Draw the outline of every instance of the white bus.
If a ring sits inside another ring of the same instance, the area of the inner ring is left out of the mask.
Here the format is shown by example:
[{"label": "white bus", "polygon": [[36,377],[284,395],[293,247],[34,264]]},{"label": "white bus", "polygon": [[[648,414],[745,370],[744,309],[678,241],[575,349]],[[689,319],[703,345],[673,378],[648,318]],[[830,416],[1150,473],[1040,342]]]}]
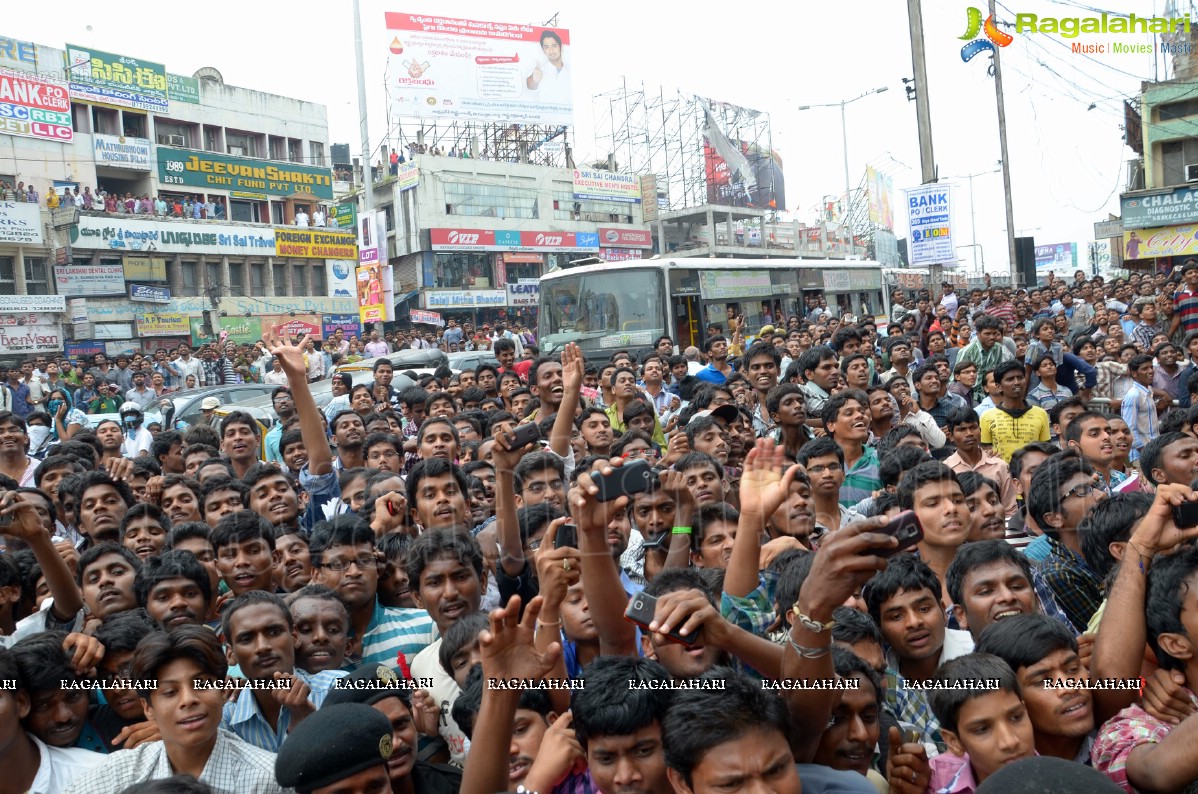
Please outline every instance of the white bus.
[{"label": "white bus", "polygon": [[540,280],[539,342],[543,353],[552,353],[570,342],[577,342],[585,354],[598,355],[620,349],[647,351],[662,335],[669,335],[681,349],[702,344],[708,324],[719,324],[727,334],[729,317],[744,316],[748,330],[757,331],[769,320],[784,327],[789,315],[807,316],[809,299],[824,299],[828,308],[838,314],[888,316],[890,306],[881,266],[878,262],[799,259],[664,258],[611,263],[586,259],[546,274]]}]

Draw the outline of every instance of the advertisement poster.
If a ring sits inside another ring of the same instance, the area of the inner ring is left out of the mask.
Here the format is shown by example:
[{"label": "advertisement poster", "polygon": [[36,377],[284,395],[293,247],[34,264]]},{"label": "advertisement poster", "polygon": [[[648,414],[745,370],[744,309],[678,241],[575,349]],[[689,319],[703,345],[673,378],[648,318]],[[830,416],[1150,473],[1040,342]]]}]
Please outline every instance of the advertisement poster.
[{"label": "advertisement poster", "polygon": [[111,166],[140,171],[149,171],[151,167],[151,142],[144,138],[108,135],[93,133],[94,158],[97,165]]},{"label": "advertisement poster", "polygon": [[12,326],[0,326],[0,349],[8,353],[49,353],[63,350],[63,336],[61,324],[41,323],[36,325]]},{"label": "advertisement poster", "polygon": [[339,231],[317,228],[275,227],[275,239],[276,255],[296,258],[341,259],[357,260],[358,255],[355,233],[351,231]]},{"label": "advertisement poster", "polygon": [[[222,333],[226,335],[229,340],[238,344],[255,342],[262,338],[262,323],[260,317],[220,317],[218,334]],[[215,340],[203,332],[203,317],[189,317],[192,345],[205,344]]]},{"label": "advertisement poster", "polygon": [[412,323],[419,324],[433,325],[440,327],[445,325],[442,315],[437,312],[413,309],[409,311],[409,318]]},{"label": "advertisement poster", "polygon": [[321,322],[324,338],[330,338],[337,330],[341,331],[345,339],[361,336],[361,324],[358,316],[347,314],[322,314]]},{"label": "advertisement poster", "polygon": [[640,179],[635,175],[615,173],[608,171],[580,169],[573,169],[573,195],[575,199],[590,199],[631,203],[641,203]]},{"label": "advertisement poster", "polygon": [[326,281],[328,297],[338,297],[351,298],[357,295],[355,279],[356,260],[331,259],[326,261]]},{"label": "advertisement poster", "polygon": [[99,265],[95,266],[67,265],[55,265],[54,272],[57,294],[65,296],[125,295],[126,291],[123,265]]},{"label": "advertisement poster", "polygon": [[1035,245],[1035,262],[1037,270],[1077,269],[1077,243],[1062,243],[1060,244]]},{"label": "advertisement poster", "polygon": [[1198,225],[1193,224],[1161,228],[1140,229],[1127,231],[1123,234],[1124,256],[1125,260],[1173,256],[1185,256],[1198,254]]},{"label": "advertisement poster", "polygon": [[0,68],[0,134],[39,138],[45,140],[69,143],[73,140],[73,131],[68,84],[52,78]]},{"label": "advertisement poster", "polygon": [[70,91],[72,98],[165,114],[168,110],[168,82],[165,67],[161,64],[74,45],[67,44],[67,67],[71,78]]},{"label": "advertisement poster", "polygon": [[951,230],[951,187],[943,184],[930,184],[908,189],[906,193],[910,238],[910,267],[920,267],[935,264],[956,267],[957,261]]},{"label": "advertisement poster", "polygon": [[415,163],[410,162],[401,164],[398,168],[397,181],[395,188],[396,192],[402,192],[417,187],[419,183],[419,170]]},{"label": "advertisement poster", "polygon": [[394,12],[386,12],[387,82],[391,117],[448,118],[528,124],[572,125],[571,51],[569,31],[565,29]]},{"label": "advertisement poster", "polygon": [[42,225],[40,221],[40,210],[38,205],[22,202],[0,201],[0,242],[14,243],[24,245],[43,245]]},{"label": "advertisement poster", "polygon": [[333,198],[331,169],[295,163],[273,163],[256,159],[206,152],[200,152],[157,146],[158,180],[164,185],[180,185],[283,196],[299,193],[311,193],[319,199],[329,200]]},{"label": "advertisement poster", "polygon": [[[357,220],[358,246],[358,254],[357,259],[360,265],[376,264],[380,261],[380,257],[387,258],[382,253],[386,247],[385,222],[382,212],[373,211],[360,213]],[[382,234],[379,233],[382,226]]]},{"label": "advertisement poster", "polygon": [[189,316],[182,313],[151,313],[136,315],[135,320],[138,337],[185,336],[189,334]]},{"label": "advertisement poster", "polygon": [[866,181],[870,222],[881,226],[887,229],[893,229],[893,182],[891,177],[883,172],[879,171],[872,166],[866,166]]},{"label": "advertisement poster", "polygon": [[361,265],[357,270],[357,280],[360,321],[364,324],[374,322],[383,322],[385,313],[383,301],[383,292],[384,288],[381,273],[381,269],[378,263]]}]

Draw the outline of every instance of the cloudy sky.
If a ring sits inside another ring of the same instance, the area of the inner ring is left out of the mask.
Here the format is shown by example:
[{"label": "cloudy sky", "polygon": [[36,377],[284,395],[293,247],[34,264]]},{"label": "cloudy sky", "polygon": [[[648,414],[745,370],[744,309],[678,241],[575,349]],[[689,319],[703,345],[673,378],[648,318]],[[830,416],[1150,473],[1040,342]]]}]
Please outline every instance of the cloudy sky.
[{"label": "cloudy sky", "polygon": [[[651,3],[614,0],[604,3],[456,0],[433,3],[361,0],[372,147],[386,134],[383,79],[389,38],[382,22],[385,10],[541,25],[552,18],[571,31],[576,161],[604,156],[596,141],[592,97],[628,82],[708,96],[770,113],[774,145],[784,155],[788,208],[807,221],[824,195],[844,192],[839,109],[797,110],[800,105],[838,102],[885,85],[887,92],[854,102],[846,111],[850,168],[856,181],[868,162],[892,175],[901,208],[901,189],[921,182],[915,106],[905,98],[901,79],[912,75],[906,4],[898,0],[867,0],[857,3]],[[0,34],[60,47],[69,42],[165,63],[170,71],[188,75],[204,65],[218,68],[227,83],[324,103],[329,109],[331,139],[360,150],[350,0],[251,3],[216,0],[174,8],[114,6],[74,0],[57,0],[53,4],[9,3]],[[1016,230],[1041,244],[1091,240],[1093,222],[1117,211],[1130,151],[1122,141],[1121,97],[1138,95],[1140,82],[1172,75],[1172,65],[1151,55],[1072,54],[1068,40],[1046,34],[1020,36],[1002,51]],[[994,90],[984,54],[965,64],[960,57],[967,4],[954,0],[923,0],[924,27],[936,163],[942,180],[960,184],[954,199],[957,245],[972,243],[970,201],[964,175],[974,173],[974,219],[987,271],[1007,268],[1003,203]],[[1017,12],[1059,17],[1088,16],[1098,11],[1145,16],[1164,12],[1164,0],[1119,1],[1001,0],[998,18],[1012,20]],[[1117,41],[1151,43],[1151,37],[1127,35]],[[972,266],[972,251],[958,249],[967,269]],[[897,235],[906,236],[905,222],[899,218]]]}]

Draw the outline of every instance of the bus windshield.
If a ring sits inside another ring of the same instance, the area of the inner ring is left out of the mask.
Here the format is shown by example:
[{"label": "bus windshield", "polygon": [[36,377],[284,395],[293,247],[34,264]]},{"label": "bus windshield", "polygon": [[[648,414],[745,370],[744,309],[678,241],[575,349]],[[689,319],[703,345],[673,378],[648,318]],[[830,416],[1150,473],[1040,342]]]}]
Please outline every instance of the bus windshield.
[{"label": "bus windshield", "polygon": [[538,339],[543,346],[543,352],[549,353],[571,342],[577,342],[584,349],[649,346],[665,332],[666,324],[664,290],[660,271],[649,269],[634,269],[556,277],[541,281],[541,304]]}]

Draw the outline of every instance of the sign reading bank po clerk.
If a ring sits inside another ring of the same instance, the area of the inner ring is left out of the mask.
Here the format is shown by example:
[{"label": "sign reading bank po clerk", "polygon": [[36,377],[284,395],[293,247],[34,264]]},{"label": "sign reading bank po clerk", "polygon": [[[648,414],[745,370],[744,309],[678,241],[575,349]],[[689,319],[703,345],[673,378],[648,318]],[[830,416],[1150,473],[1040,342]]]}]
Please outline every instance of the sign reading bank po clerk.
[{"label": "sign reading bank po clerk", "polygon": [[73,133],[69,91],[67,83],[49,77],[0,68],[0,134],[38,138],[67,144],[73,140]]}]

